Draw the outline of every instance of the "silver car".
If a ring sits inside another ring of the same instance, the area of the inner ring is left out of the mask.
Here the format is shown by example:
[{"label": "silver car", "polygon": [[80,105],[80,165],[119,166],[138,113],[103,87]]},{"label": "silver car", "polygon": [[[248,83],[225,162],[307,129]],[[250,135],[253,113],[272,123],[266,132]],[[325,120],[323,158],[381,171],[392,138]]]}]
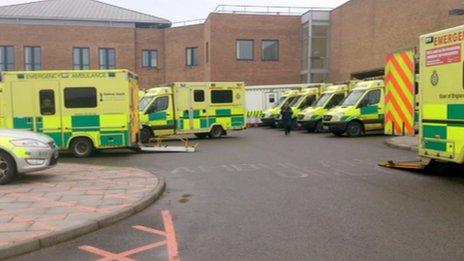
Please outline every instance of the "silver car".
[{"label": "silver car", "polygon": [[46,169],[57,164],[59,155],[57,147],[52,139],[45,135],[29,131],[6,129],[0,129],[0,185],[10,182],[19,173],[26,173]]}]

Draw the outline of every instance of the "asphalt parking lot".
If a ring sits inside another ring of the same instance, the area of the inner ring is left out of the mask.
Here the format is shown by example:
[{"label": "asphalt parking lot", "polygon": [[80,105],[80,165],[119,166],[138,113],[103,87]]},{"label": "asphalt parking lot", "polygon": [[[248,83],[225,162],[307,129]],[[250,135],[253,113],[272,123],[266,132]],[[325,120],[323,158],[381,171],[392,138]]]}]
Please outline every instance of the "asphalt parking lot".
[{"label": "asphalt parking lot", "polygon": [[[383,143],[387,136],[370,136],[359,138],[341,138],[326,134],[309,134],[297,131],[287,137],[279,130],[262,128],[230,133],[229,137],[219,140],[200,140],[200,152],[188,154],[136,154],[128,152],[101,153],[90,159],[83,160],[64,157],[63,162],[94,164],[108,166],[138,167],[158,174],[166,179],[167,190],[161,199],[145,210],[119,223],[66,243],[18,257],[13,260],[95,260],[102,257],[82,250],[82,246],[91,246],[113,253],[118,253],[139,247],[156,241],[154,235],[134,230],[134,225],[163,229],[162,210],[171,212],[181,260],[445,260],[459,260],[464,254],[464,233],[462,199],[464,195],[464,175],[429,175],[380,168],[375,165],[381,160],[416,160],[416,153],[386,147]],[[133,260],[168,260],[168,250],[152,248],[130,256]]]}]

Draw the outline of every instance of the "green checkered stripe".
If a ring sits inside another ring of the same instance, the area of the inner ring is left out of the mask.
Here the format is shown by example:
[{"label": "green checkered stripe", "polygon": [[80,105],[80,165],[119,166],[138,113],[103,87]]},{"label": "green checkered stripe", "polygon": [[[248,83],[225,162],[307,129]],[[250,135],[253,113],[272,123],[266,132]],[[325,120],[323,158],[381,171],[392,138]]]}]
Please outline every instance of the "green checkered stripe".
[{"label": "green checkered stripe", "polygon": [[[448,148],[448,141],[453,141],[457,143],[458,147],[463,147],[458,144],[464,145],[464,104],[450,104],[442,106],[446,106],[446,119],[441,122],[435,119],[433,123],[429,123],[427,118],[422,126],[422,135],[424,139],[423,143],[423,147],[426,149],[444,152],[447,152]],[[438,140],[437,137],[441,137]],[[436,141],[432,139],[437,139]]]},{"label": "green checkered stripe", "polygon": [[[193,116],[195,128],[208,129],[212,126],[223,121],[225,119],[230,119],[230,125],[233,127],[239,127],[244,126],[245,122],[245,114],[233,114],[231,109],[215,109],[213,114],[206,115],[202,115],[202,112],[199,110],[193,110]],[[181,117],[176,122],[176,127],[179,129],[183,129],[187,126],[184,126],[184,120],[188,120],[190,119],[188,111],[184,111]]]},{"label": "green checkered stripe", "polygon": [[99,115],[82,115],[78,116],[70,116],[67,120],[63,119],[62,124],[65,125],[65,122],[70,122],[72,126],[64,126],[59,130],[49,131],[46,125],[44,127],[44,117],[17,117],[13,118],[13,129],[34,130],[45,134],[51,137],[59,148],[63,149],[67,149],[71,138],[83,136],[92,138],[97,148],[102,148],[125,147],[131,145],[131,140],[130,133],[127,126],[124,128],[105,128],[105,126],[101,126],[101,120]]}]

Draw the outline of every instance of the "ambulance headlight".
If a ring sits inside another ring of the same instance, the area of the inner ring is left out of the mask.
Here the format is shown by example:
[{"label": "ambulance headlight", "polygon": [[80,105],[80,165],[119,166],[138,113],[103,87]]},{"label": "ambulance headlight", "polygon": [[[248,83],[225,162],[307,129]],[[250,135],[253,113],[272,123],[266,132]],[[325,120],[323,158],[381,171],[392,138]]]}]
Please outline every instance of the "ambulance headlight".
[{"label": "ambulance headlight", "polygon": [[31,139],[18,139],[14,140],[11,140],[10,143],[15,146],[18,147],[26,147],[43,148],[48,148],[48,146],[47,144],[37,140]]}]

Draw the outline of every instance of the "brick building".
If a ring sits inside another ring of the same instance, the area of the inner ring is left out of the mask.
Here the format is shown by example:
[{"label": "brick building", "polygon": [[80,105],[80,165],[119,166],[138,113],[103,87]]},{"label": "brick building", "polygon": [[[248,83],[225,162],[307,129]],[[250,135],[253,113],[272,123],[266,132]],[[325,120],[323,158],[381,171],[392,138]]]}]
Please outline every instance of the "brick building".
[{"label": "brick building", "polygon": [[464,24],[464,16],[453,16],[448,13],[451,9],[464,8],[464,2],[460,0],[366,0],[352,0],[331,11],[331,45],[330,52],[331,56],[330,73],[331,81],[343,81],[354,77],[359,78],[382,75],[386,56],[396,50],[418,48],[420,35]]},{"label": "brick building", "polygon": [[248,84],[270,84],[299,82],[300,76],[300,17],[295,15],[268,15],[246,14],[211,13],[204,23],[179,27],[171,27],[171,21],[91,0],[48,0],[44,1],[0,7],[0,70],[41,70],[127,68],[137,73],[140,77],[142,87],[149,87],[157,84],[176,81],[244,81]]}]

